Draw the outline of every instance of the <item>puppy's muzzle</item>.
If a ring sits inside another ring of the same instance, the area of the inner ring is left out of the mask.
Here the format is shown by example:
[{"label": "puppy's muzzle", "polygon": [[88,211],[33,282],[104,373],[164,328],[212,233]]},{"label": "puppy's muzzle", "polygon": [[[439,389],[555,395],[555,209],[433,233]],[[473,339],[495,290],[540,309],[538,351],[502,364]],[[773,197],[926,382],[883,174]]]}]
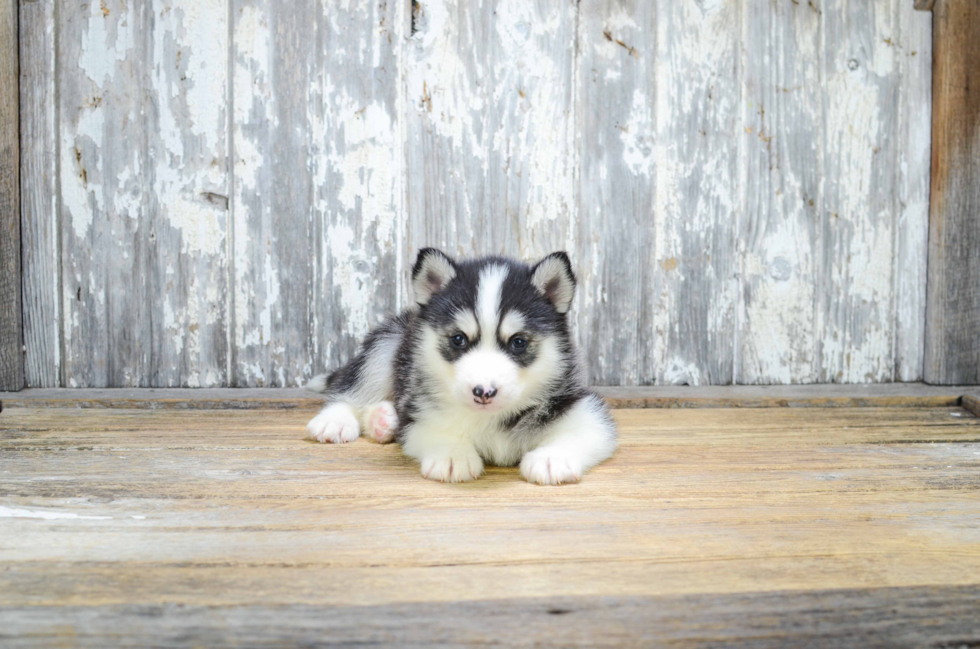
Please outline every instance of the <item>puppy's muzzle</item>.
[{"label": "puppy's muzzle", "polygon": [[474,396],[474,402],[480,404],[485,405],[491,403],[493,398],[497,393],[497,389],[492,386],[486,390],[482,385],[478,385],[473,388],[472,392]]}]

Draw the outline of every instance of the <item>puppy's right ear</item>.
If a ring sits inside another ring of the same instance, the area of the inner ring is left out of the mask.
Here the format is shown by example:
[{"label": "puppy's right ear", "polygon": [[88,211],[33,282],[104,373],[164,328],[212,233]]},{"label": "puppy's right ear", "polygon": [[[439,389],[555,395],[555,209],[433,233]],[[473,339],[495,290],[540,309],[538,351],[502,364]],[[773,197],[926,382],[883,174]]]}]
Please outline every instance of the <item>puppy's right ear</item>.
[{"label": "puppy's right ear", "polygon": [[422,248],[419,253],[412,271],[412,281],[417,303],[421,305],[427,304],[434,295],[443,289],[456,275],[456,268],[455,263],[451,258],[435,248]]}]

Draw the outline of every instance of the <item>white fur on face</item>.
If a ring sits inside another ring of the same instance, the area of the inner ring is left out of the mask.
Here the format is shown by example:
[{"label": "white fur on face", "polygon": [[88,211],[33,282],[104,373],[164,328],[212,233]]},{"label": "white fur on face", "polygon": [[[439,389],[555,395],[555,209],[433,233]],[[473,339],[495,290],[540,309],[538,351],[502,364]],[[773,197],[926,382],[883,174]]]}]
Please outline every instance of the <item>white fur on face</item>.
[{"label": "white fur on face", "polygon": [[477,294],[476,307],[476,313],[481,329],[481,337],[484,344],[488,342],[492,344],[497,331],[502,285],[508,274],[508,270],[505,266],[497,265],[491,265],[481,271]]},{"label": "white fur on face", "polygon": [[[496,340],[500,320],[499,316],[502,285],[507,276],[507,266],[493,265],[482,270],[478,284],[475,313],[468,310],[461,311],[455,318],[456,326],[472,340],[479,338],[478,342],[454,363],[446,362],[439,351],[442,340],[436,331],[426,330],[423,341],[424,361],[431,375],[454,403],[469,408],[490,413],[506,411],[514,407],[525,392],[523,377],[526,373],[506,354],[499,347]],[[474,401],[473,389],[478,386],[486,390],[495,389],[497,393],[489,404],[479,404]],[[517,314],[509,320],[511,325],[523,325],[523,318]]]},{"label": "white fur on face", "polygon": [[[506,410],[523,392],[516,363],[499,349],[496,339],[500,318],[500,306],[502,286],[508,274],[507,266],[491,265],[481,271],[477,292],[476,315],[480,330],[480,340],[478,346],[465,354],[456,362],[456,380],[453,391],[457,398],[475,408],[492,412]],[[474,402],[473,389],[480,385],[484,390],[497,389],[497,394],[489,405],[479,405]]]},{"label": "white fur on face", "polygon": [[479,334],[479,326],[473,311],[466,309],[456,314],[455,322],[457,326],[470,340],[474,340]]},{"label": "white fur on face", "polygon": [[519,380],[526,395],[532,398],[549,384],[559,379],[563,368],[560,358],[560,354],[556,340],[550,337],[540,340],[536,359],[530,365],[519,370]]},{"label": "white fur on face", "polygon": [[[470,350],[454,363],[446,361],[440,352],[441,335],[431,329],[425,329],[423,336],[423,363],[429,375],[436,382],[440,393],[449,395],[451,403],[464,407],[487,412],[499,412],[519,398],[523,392],[523,385],[519,378],[518,366],[508,357],[495,349],[487,350],[481,345]],[[478,406],[474,401],[473,388],[480,384],[486,389],[493,387],[499,390],[490,405]]]},{"label": "white fur on face", "polygon": [[[481,344],[479,348],[464,354],[455,364],[455,372],[456,378],[453,389],[454,394],[460,401],[478,409],[490,412],[497,412],[508,409],[523,394],[523,385],[519,380],[519,367],[507,356],[496,349],[487,349]],[[480,386],[485,390],[496,389],[497,393],[489,405],[479,405],[474,402],[473,388]]]},{"label": "white fur on face", "polygon": [[502,341],[508,341],[514,335],[522,330],[525,326],[525,317],[519,312],[511,310],[504,317],[500,325],[500,336]]}]

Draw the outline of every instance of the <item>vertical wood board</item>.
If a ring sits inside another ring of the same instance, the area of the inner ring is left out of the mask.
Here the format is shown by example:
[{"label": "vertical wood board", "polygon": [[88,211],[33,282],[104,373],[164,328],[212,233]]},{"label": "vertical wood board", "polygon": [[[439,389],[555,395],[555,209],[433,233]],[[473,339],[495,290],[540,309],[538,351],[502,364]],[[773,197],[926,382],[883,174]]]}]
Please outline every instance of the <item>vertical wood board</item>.
[{"label": "vertical wood board", "polygon": [[25,383],[27,387],[57,387],[61,385],[61,303],[60,276],[61,258],[59,241],[56,137],[57,131],[55,92],[55,0],[21,3],[19,8],[21,77],[24,81],[20,87],[21,195],[22,271],[25,360]]},{"label": "vertical wood board", "polygon": [[925,355],[925,380],[930,383],[951,384],[980,384],[980,37],[980,7],[977,3],[952,0],[937,0],[933,11],[934,21],[935,64],[933,70],[932,195],[929,224],[928,291]]},{"label": "vertical wood board", "polygon": [[143,243],[145,250],[146,309],[149,316],[149,385],[200,387],[226,385],[228,344],[226,326],[228,208],[230,200],[228,165],[228,0],[153,0],[144,37],[146,73],[142,111],[144,145]]},{"label": "vertical wood board", "polygon": [[[62,279],[60,289],[63,308],[62,323],[64,342],[64,384],[69,387],[133,386],[149,384],[149,316],[144,297],[147,278],[144,265],[145,171],[150,162],[145,156],[142,102],[144,67],[142,35],[145,16],[142,3],[110,4],[58,3],[56,7],[56,66],[58,113],[58,169]],[[115,346],[121,336],[128,336],[128,345]]]},{"label": "vertical wood board", "polygon": [[580,219],[572,260],[582,272],[576,311],[580,344],[584,341],[590,380],[602,384],[625,384],[652,383],[657,358],[665,355],[666,322],[655,318],[663,296],[663,270],[657,266],[655,175],[661,171],[656,163],[658,94],[657,75],[658,38],[657,15],[662,3],[587,0],[579,4],[576,94],[577,142],[580,165],[577,197]]},{"label": "vertical wood board", "polygon": [[18,80],[18,10],[16,0],[0,0],[0,104],[0,389],[19,390],[24,386],[24,368],[21,296],[21,240],[19,172],[20,168]]}]

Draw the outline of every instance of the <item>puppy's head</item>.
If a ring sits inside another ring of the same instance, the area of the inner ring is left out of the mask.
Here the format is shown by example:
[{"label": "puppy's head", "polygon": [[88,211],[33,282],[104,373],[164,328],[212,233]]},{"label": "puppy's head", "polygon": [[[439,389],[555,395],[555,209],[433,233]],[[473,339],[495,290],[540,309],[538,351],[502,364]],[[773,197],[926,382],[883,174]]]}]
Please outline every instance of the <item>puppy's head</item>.
[{"label": "puppy's head", "polygon": [[575,280],[568,257],[564,252],[551,253],[533,266],[495,257],[469,261],[457,261],[435,249],[421,249],[411,275],[423,325],[422,363],[435,389],[448,401],[476,410],[491,413],[509,413],[526,407],[563,374],[568,353],[566,316],[574,294]]}]

